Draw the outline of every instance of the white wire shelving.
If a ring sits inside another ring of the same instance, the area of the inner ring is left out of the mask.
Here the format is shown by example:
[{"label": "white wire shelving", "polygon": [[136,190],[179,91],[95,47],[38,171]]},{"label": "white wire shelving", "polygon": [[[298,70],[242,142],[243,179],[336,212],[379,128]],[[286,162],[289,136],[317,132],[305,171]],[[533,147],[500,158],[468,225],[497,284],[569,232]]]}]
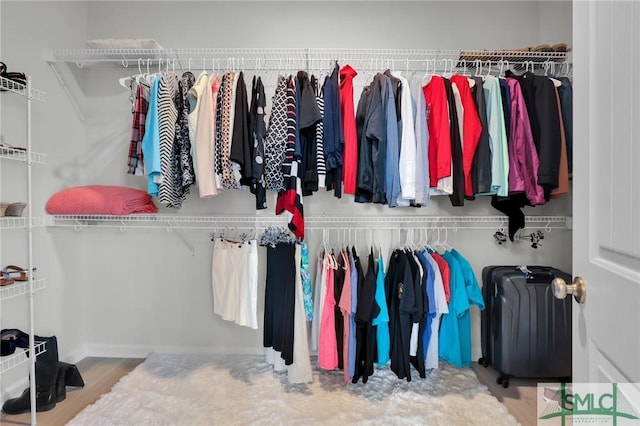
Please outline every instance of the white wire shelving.
[{"label": "white wire shelving", "polygon": [[[24,149],[13,147],[0,146],[0,158],[17,161],[26,162],[28,158],[26,150]],[[29,154],[32,163],[37,164],[46,164],[47,154],[34,152],[32,152]]]},{"label": "white wire shelving", "polygon": [[[17,281],[12,284],[0,287],[0,301],[2,301],[23,295],[28,294],[30,290],[28,281],[22,282],[17,282]],[[44,278],[33,279],[34,292],[35,291],[43,290],[46,287]]]},{"label": "white wire shelving", "polygon": [[28,91],[26,85],[14,81],[4,77],[0,77],[0,92],[7,91],[15,93],[33,99],[41,101],[46,101],[46,93],[40,90],[32,88]]},{"label": "white wire shelving", "polygon": [[[286,226],[287,220],[286,216],[264,215],[243,216],[221,215],[202,216],[190,215],[135,215],[125,216],[103,215],[53,215],[50,221],[50,226],[59,227],[71,227],[79,231],[86,228],[118,228],[123,231],[130,228],[155,228],[168,230],[177,229],[206,229],[211,230],[230,227],[246,229],[263,229],[270,226]],[[420,215],[314,215],[305,217],[305,229],[398,229],[436,226],[454,229],[494,229],[507,224],[509,219],[505,216],[492,215],[486,216],[442,216]],[[567,216],[526,216],[527,227],[542,227],[546,229],[567,229]]]},{"label": "white wire shelving", "polygon": [[131,74],[160,71],[213,70],[218,72],[230,69],[260,72],[274,71],[281,72],[294,72],[301,69],[310,72],[325,72],[331,70],[336,60],[341,64],[348,63],[360,72],[379,72],[389,69],[396,71],[463,72],[469,69],[490,71],[508,69],[512,63],[519,69],[541,69],[569,73],[570,53],[557,51],[503,50],[408,49],[355,49],[333,48],[171,48],[153,49],[110,48],[106,49],[44,49],[43,55],[71,101],[80,119],[85,120],[83,90],[76,80],[77,69],[115,68]]},{"label": "white wire shelving", "polygon": [[[14,354],[4,357],[0,363],[0,372],[3,373],[15,367],[28,361],[30,358],[28,355],[28,350],[16,349],[16,351]],[[42,353],[46,352],[45,342],[41,342],[36,344],[34,348],[36,357]]]},{"label": "white wire shelving", "polygon": [[[6,216],[4,217],[0,217],[0,229],[23,229],[27,227],[28,221],[26,217],[12,217]],[[48,223],[48,218],[46,217],[34,216],[32,219],[32,225],[34,228],[39,227],[45,227]]]}]

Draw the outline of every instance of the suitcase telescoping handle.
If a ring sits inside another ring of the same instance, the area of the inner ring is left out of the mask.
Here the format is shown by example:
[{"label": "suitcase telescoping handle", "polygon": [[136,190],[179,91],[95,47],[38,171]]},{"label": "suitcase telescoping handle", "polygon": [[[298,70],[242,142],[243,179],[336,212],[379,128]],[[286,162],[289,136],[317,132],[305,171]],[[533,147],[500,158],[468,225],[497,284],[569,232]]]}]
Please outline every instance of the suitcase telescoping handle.
[{"label": "suitcase telescoping handle", "polygon": [[551,271],[538,271],[530,273],[526,277],[526,284],[533,284],[550,285],[553,280],[557,276]]}]

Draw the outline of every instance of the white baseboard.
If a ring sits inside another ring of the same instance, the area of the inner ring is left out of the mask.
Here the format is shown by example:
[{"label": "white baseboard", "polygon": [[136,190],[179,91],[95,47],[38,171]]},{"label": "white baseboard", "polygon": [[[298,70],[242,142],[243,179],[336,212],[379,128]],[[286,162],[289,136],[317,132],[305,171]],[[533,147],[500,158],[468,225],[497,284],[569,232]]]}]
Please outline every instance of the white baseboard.
[{"label": "white baseboard", "polygon": [[29,377],[23,377],[23,378],[12,384],[2,389],[0,396],[0,404],[4,404],[6,400],[14,398],[20,396],[25,389],[29,387]]},{"label": "white baseboard", "polygon": [[243,355],[262,355],[264,352],[263,348],[249,347],[199,347],[177,346],[132,345],[121,345],[93,344],[89,343],[84,346],[83,357],[100,357],[123,358],[145,358],[151,353],[186,354],[201,354],[224,355],[234,354]]}]

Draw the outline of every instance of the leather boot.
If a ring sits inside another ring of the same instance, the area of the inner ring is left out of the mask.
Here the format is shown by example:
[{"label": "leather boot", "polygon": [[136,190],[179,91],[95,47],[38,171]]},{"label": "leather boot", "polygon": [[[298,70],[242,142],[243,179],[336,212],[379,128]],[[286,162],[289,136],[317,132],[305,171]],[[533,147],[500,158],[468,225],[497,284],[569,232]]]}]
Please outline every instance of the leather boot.
[{"label": "leather boot", "polygon": [[[36,411],[40,412],[50,410],[54,408],[56,404],[56,382],[58,374],[58,357],[57,340],[55,336],[49,337],[44,337],[34,336],[36,343],[45,342],[45,347],[46,351],[37,356],[35,365],[36,393]],[[26,388],[23,392],[21,396],[6,401],[3,406],[3,411],[8,414],[18,414],[30,411],[31,407],[30,394],[30,388]]]},{"label": "leather boot", "polygon": [[66,386],[77,387],[84,387],[84,382],[76,366],[77,365],[70,364],[63,362],[58,362],[58,370],[56,382],[56,402],[62,402],[66,397]]},{"label": "leather boot", "polygon": [[76,365],[62,362],[59,362],[59,366],[63,366],[66,368],[65,381],[66,386],[83,388],[85,384],[79,371]]},{"label": "leather boot", "polygon": [[56,380],[56,404],[66,399],[66,375],[67,367],[60,362],[58,364],[58,372]]}]

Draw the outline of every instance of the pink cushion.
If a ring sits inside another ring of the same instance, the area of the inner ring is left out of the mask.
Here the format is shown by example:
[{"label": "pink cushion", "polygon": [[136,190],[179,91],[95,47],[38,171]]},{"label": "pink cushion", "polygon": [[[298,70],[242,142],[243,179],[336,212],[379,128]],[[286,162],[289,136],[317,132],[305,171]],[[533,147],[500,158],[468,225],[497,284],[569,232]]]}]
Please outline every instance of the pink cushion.
[{"label": "pink cushion", "polygon": [[52,195],[48,201],[45,208],[48,214],[74,214],[127,215],[137,213],[157,213],[158,209],[154,204],[150,195],[139,189],[120,186],[98,185],[88,185],[64,189]]}]

